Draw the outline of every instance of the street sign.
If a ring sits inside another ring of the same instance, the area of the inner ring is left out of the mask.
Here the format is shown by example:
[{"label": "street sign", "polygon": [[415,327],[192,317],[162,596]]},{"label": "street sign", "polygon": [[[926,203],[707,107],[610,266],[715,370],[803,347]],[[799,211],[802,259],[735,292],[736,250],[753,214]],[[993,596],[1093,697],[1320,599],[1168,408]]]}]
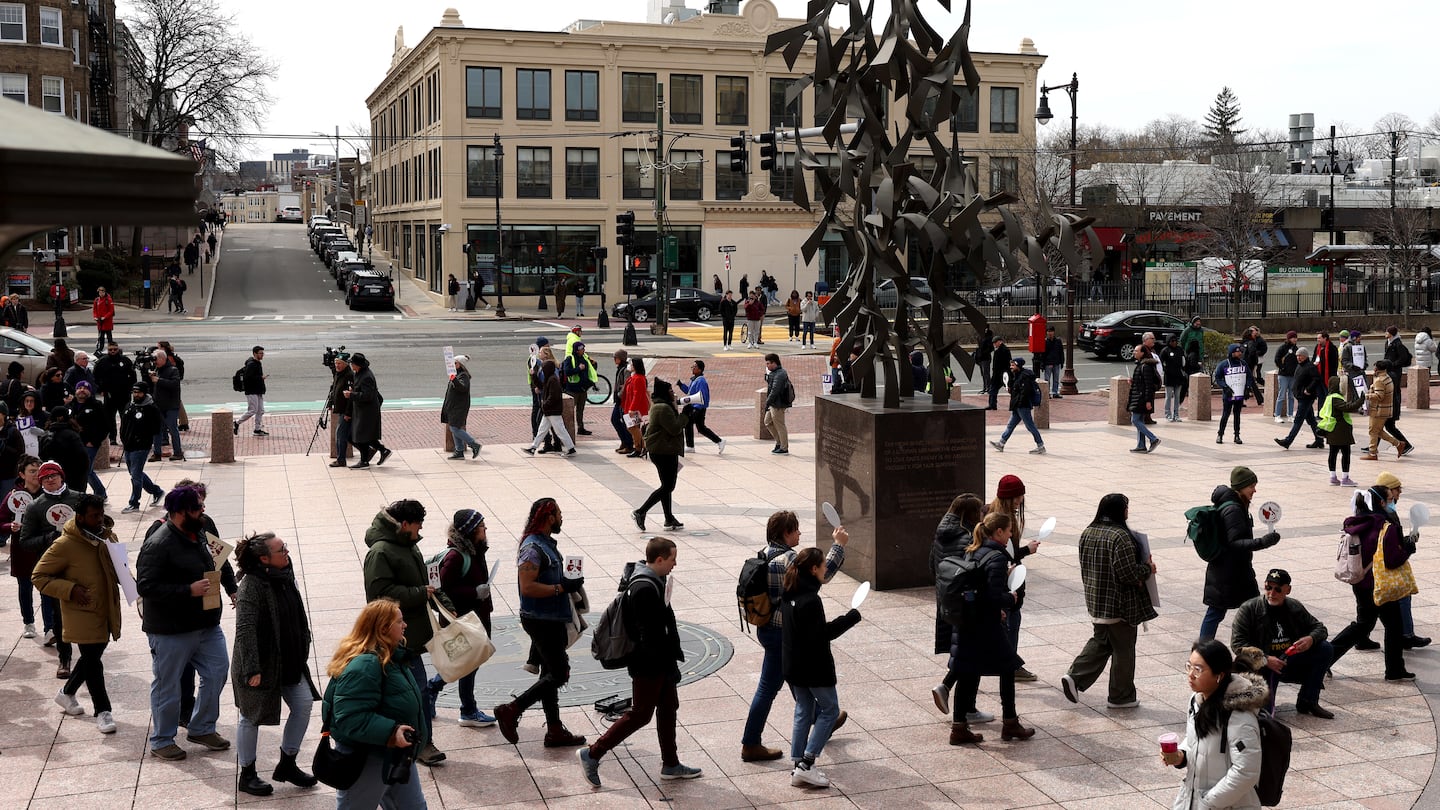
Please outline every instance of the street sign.
[{"label": "street sign", "polygon": [[732,253],[736,251],[736,247],[732,245],[718,247],[718,252],[725,253]]}]

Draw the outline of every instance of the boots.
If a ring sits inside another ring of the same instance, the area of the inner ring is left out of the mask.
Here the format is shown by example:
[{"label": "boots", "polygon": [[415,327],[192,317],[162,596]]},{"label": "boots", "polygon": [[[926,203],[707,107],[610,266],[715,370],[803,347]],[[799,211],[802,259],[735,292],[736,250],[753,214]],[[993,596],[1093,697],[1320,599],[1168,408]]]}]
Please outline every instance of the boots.
[{"label": "boots", "polygon": [[277,782],[287,782],[305,788],[316,786],[318,780],[314,776],[303,771],[297,764],[295,754],[288,754],[281,750],[279,763],[272,773],[272,779]]},{"label": "boots", "polygon": [[242,767],[238,780],[237,786],[240,791],[255,796],[270,796],[273,792],[273,786],[258,777],[254,763],[247,766]]},{"label": "boots", "polygon": [[572,747],[586,744],[585,737],[571,733],[563,723],[557,722],[548,724],[546,734],[544,738],[544,747],[549,748]]},{"label": "boots", "polygon": [[1006,741],[1013,740],[1025,740],[1034,736],[1035,732],[1034,728],[1027,728],[1021,725],[1019,718],[1004,718],[1002,728],[1002,740]]},{"label": "boots", "polygon": [[971,731],[967,722],[952,722],[949,740],[949,745],[959,745],[979,743],[983,741],[983,735]]}]

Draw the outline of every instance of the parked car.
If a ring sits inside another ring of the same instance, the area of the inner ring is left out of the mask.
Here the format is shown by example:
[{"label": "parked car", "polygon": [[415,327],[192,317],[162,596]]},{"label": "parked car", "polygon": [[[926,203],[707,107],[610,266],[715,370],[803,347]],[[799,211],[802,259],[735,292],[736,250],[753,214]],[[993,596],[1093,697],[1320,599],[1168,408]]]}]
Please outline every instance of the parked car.
[{"label": "parked car", "polygon": [[[1007,285],[982,289],[977,296],[978,302],[983,305],[1035,304],[1037,300],[1038,282],[1034,277],[1025,277]],[[1058,278],[1051,278],[1046,293],[1048,302],[1053,304],[1065,302],[1067,288],[1064,281]]]},{"label": "parked car", "polygon": [[[876,286],[876,304],[883,310],[895,310],[898,305],[898,294],[895,282],[891,279],[885,279]],[[927,278],[919,276],[912,276],[909,280],[910,292],[923,298],[928,302],[933,297]],[[912,306],[912,314],[918,316],[922,314],[922,309]]]},{"label": "parked car", "polygon": [[1107,356],[1116,356],[1123,360],[1131,357],[1134,347],[1141,343],[1144,334],[1151,331],[1155,334],[1157,346],[1164,346],[1170,335],[1179,335],[1187,326],[1183,319],[1161,311],[1151,310],[1127,310],[1109,313],[1093,321],[1084,323],[1076,342],[1078,347],[1102,359]]},{"label": "parked car", "polygon": [[357,247],[347,238],[341,238],[331,239],[327,240],[321,253],[321,257],[323,262],[327,268],[332,267],[338,254],[344,252],[357,253]]},{"label": "parked car", "polygon": [[369,306],[393,310],[395,303],[393,280],[386,274],[373,269],[363,270],[352,271],[349,276],[349,281],[346,291],[345,303],[352,311],[364,306]]},{"label": "parked car", "polygon": [[334,226],[323,226],[314,230],[310,235],[310,241],[313,249],[317,255],[321,253],[324,241],[331,238],[346,238],[342,229]]},{"label": "parked car", "polygon": [[26,368],[22,378],[27,382],[33,382],[46,367],[49,354],[53,351],[53,345],[26,332],[9,328],[0,328],[0,363],[7,365],[13,361],[18,361]]},{"label": "parked car", "polygon": [[303,215],[301,209],[297,206],[288,206],[281,209],[277,214],[276,222],[288,222],[299,223],[303,222]]},{"label": "parked car", "polygon": [[[376,272],[373,265],[357,258],[345,259],[341,258],[334,263],[332,271],[336,279],[338,290],[345,291],[351,283],[351,273],[361,273]],[[346,254],[353,257],[355,254]]]},{"label": "parked car", "polygon": [[[718,311],[718,307],[721,297],[701,289],[692,287],[675,287],[670,290],[668,309],[670,319],[709,321]],[[628,319],[631,307],[634,307],[634,320],[644,322],[656,317],[656,293],[652,292],[638,298],[619,302],[612,307],[612,317],[623,320]]]}]

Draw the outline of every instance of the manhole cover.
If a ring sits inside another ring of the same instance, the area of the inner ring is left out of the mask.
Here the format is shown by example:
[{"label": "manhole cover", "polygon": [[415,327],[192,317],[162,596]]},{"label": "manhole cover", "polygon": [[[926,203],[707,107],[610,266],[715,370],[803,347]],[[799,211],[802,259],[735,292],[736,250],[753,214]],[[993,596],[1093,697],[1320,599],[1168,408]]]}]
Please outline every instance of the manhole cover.
[{"label": "manhole cover", "polygon": [[[474,689],[478,707],[487,711],[496,704],[504,703],[533,684],[538,677],[522,669],[528,653],[530,640],[521,627],[517,616],[493,617],[492,624],[496,653],[478,672]],[[605,670],[590,654],[590,635],[588,631],[570,650],[571,678],[558,697],[561,706],[588,706],[601,698],[630,692],[630,678],[625,670]],[[701,625],[680,621],[677,625],[685,658],[681,666],[681,686],[697,681],[721,669],[733,656],[733,645],[725,638]],[[446,707],[459,708],[458,684],[447,684],[436,704]],[[586,616],[591,625],[600,618],[597,611]]]}]

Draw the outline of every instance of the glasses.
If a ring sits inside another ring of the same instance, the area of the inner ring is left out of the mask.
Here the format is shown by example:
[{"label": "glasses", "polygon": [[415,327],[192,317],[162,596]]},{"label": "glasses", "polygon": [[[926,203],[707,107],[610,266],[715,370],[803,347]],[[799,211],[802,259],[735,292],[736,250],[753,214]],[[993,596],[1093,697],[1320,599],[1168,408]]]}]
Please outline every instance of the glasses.
[{"label": "glasses", "polygon": [[1186,674],[1201,674],[1206,671],[1206,667],[1202,665],[1192,664],[1187,661],[1183,666],[1182,671]]}]

